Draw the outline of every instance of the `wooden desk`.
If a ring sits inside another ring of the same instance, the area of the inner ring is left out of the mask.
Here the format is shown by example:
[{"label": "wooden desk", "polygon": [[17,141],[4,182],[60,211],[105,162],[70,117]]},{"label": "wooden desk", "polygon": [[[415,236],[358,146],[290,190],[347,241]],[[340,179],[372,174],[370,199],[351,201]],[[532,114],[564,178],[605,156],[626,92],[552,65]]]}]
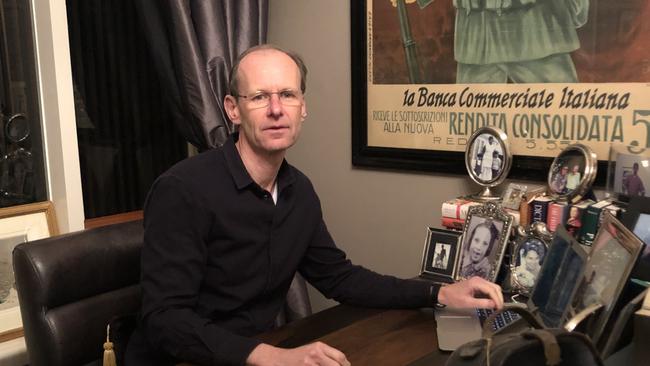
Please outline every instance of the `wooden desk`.
[{"label": "wooden desk", "polygon": [[344,305],[339,305],[259,336],[257,338],[268,344],[286,348],[291,348],[317,341],[321,341],[342,351],[353,366],[369,365],[396,366],[419,366],[444,365],[450,353],[438,350],[434,316],[432,309],[412,310],[393,310],[361,308]]}]

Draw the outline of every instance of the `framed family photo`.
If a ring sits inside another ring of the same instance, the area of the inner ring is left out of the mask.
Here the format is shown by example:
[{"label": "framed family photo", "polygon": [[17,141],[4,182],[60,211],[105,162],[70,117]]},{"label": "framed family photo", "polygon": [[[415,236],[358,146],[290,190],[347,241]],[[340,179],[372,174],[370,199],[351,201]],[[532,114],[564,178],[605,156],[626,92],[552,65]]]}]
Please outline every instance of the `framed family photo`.
[{"label": "framed family photo", "polygon": [[525,185],[513,183],[509,183],[507,187],[502,196],[502,207],[514,210],[519,210],[521,201],[526,193],[528,187]]},{"label": "framed family photo", "polygon": [[592,304],[602,304],[603,308],[594,321],[590,336],[594,343],[598,342],[613,311],[617,301],[627,281],[643,246],[642,241],[629,230],[607,210],[591,248],[585,270],[574,298],[573,304],[575,313],[578,313]]},{"label": "framed family photo", "polygon": [[492,202],[488,202],[480,206],[474,206],[470,208],[465,224],[460,248],[458,269],[456,279],[460,280],[469,278],[473,276],[478,276],[492,282],[496,280],[506,249],[512,225],[512,216],[506,214],[500,206]]},{"label": "framed family photo", "polygon": [[19,244],[52,236],[58,234],[57,225],[52,202],[41,202],[9,207],[0,209],[0,342],[22,336],[22,324],[14,277],[12,257],[13,248]]},{"label": "framed family photo", "polygon": [[650,28],[646,21],[650,12],[644,1],[614,2],[607,0],[576,0],[556,1],[558,6],[547,7],[546,2],[507,1],[399,0],[361,0],[351,2],[352,120],[352,159],[354,165],[381,168],[417,170],[464,174],[463,157],[469,138],[476,129],[486,126],[498,127],[510,137],[513,160],[510,178],[545,181],[550,163],[564,147],[574,143],[589,144],[600,159],[596,185],[604,185],[607,153],[612,142],[650,148],[647,123],[650,119],[650,70],[647,66],[650,48],[639,46],[647,43]]},{"label": "framed family photo", "polygon": [[574,203],[580,201],[591,188],[597,173],[597,158],[594,152],[588,146],[581,144],[573,144],[566,147],[553,161],[549,170],[547,180],[550,194],[555,199]]},{"label": "framed family photo", "polygon": [[623,224],[637,236],[645,245],[635,266],[632,272],[631,277],[646,281],[650,281],[650,197],[643,197],[637,196],[631,198],[626,210],[621,220]]},{"label": "framed family photo", "polygon": [[650,149],[642,149],[632,146],[624,146],[619,144],[615,144],[611,146],[610,155],[610,160],[608,170],[608,177],[607,188],[609,194],[617,198],[618,200],[627,202],[634,197],[650,196],[650,192],[646,192],[646,187],[650,188]]},{"label": "framed family photo", "polygon": [[552,237],[543,223],[537,222],[532,224],[525,230],[525,234],[517,240],[513,248],[510,266],[510,284],[512,289],[519,294],[526,295],[530,294],[536,282],[548,250]]},{"label": "framed family photo", "polygon": [[421,270],[421,275],[425,277],[432,276],[440,279],[445,282],[453,282],[457,264],[459,245],[460,232],[428,227],[424,246]]}]

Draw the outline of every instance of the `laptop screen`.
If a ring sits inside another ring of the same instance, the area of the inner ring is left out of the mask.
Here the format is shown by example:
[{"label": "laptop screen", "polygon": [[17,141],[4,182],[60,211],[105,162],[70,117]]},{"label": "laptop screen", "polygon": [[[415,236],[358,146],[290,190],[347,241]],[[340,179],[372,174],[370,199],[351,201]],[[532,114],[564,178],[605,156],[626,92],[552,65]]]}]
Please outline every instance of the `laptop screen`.
[{"label": "laptop screen", "polygon": [[560,327],[564,321],[565,315],[580,278],[583,272],[586,260],[586,254],[578,242],[569,235],[563,227],[558,227],[539,274],[538,279],[530,299],[529,308],[535,309],[547,327]]}]

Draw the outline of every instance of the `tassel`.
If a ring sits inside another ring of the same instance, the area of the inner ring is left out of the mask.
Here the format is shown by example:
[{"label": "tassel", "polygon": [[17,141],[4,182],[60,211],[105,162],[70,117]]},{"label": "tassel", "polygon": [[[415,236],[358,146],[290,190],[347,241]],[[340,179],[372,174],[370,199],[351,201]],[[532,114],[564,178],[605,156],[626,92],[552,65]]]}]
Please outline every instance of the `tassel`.
[{"label": "tassel", "polygon": [[106,341],[103,345],[104,350],[103,357],[103,366],[116,366],[116,357],[113,348],[113,344],[110,340],[110,325],[107,325],[107,334]]}]

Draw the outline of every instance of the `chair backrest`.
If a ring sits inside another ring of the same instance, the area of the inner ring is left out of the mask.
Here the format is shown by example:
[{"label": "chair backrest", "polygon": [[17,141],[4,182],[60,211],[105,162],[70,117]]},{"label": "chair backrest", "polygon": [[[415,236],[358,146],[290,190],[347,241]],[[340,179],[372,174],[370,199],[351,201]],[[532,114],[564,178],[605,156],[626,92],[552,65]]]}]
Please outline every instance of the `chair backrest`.
[{"label": "chair backrest", "polygon": [[[13,251],[13,263],[30,366],[68,366],[94,364],[100,365],[106,333],[106,325],[110,322],[112,327],[131,320],[127,315],[138,313],[141,304],[140,279],[140,256],[143,243],[143,233],[142,220],[92,229],[18,245]],[[287,302],[276,319],[277,326],[311,315],[311,307],[304,279],[297,273],[287,295]],[[129,335],[122,333],[122,342]],[[116,342],[116,352],[120,351]]]},{"label": "chair backrest", "polygon": [[140,271],[140,256],[143,240],[143,230],[141,220],[91,229],[23,244],[16,247],[13,253],[13,262],[22,318],[30,365],[66,366],[87,364],[102,358],[102,345],[106,336],[106,326],[115,316],[138,312],[141,300],[139,281]]}]

